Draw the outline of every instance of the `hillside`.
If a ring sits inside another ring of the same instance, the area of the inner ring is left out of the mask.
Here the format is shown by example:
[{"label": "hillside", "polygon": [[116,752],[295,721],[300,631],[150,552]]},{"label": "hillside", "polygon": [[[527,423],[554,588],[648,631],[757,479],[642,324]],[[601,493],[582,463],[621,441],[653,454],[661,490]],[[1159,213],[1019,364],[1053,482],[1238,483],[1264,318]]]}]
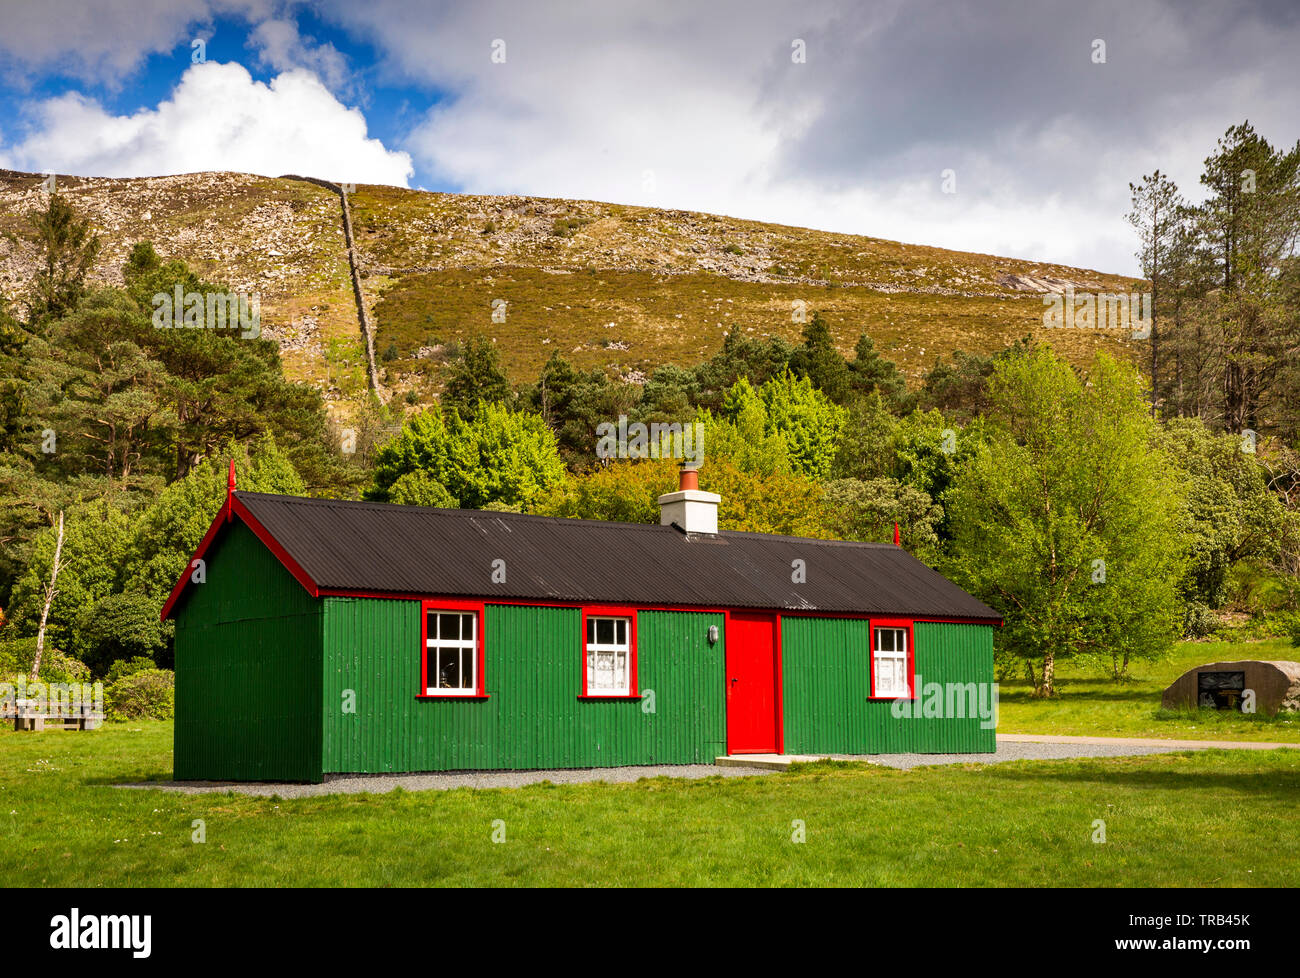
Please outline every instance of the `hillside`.
[{"label": "hillside", "polygon": [[[582,367],[603,366],[634,380],[661,362],[694,363],[717,350],[727,330],[797,338],[802,325],[791,316],[796,301],[824,313],[846,355],[863,329],[915,381],[937,356],[958,349],[989,353],[1027,334],[1047,339],[1070,360],[1085,361],[1099,345],[1127,355],[1138,348],[1117,330],[1045,330],[1040,292],[1065,288],[1103,292],[1133,289],[1130,277],[697,213],[592,202],[509,196],[469,196],[360,185],[349,198],[362,291],[372,322],[383,397],[415,389],[421,401],[434,397],[448,344],[482,334],[497,342],[512,380],[528,381],[555,350]],[[263,333],[281,344],[288,373],[318,385],[344,415],[366,390],[365,350],[352,288],[339,196],[325,186],[295,178],[270,179],[231,172],[140,179],[58,178],[58,190],[94,219],[106,243],[93,277],[113,283],[132,243],[149,238],[163,256],[183,258],[207,278],[262,297]],[[0,170],[0,232],[20,226],[23,214],[43,204],[42,176]],[[0,290],[13,299],[31,271],[32,255],[0,237]],[[505,300],[505,322],[493,321],[493,300]]]}]

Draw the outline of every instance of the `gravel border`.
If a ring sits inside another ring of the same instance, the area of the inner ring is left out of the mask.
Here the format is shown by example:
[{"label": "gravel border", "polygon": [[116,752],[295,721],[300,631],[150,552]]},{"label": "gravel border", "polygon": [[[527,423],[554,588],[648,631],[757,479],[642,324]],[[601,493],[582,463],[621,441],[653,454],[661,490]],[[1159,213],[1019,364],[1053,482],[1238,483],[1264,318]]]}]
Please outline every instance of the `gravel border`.
[{"label": "gravel border", "polygon": [[[778,773],[775,769],[706,765],[657,765],[647,766],[553,770],[357,775],[333,775],[320,784],[272,782],[150,782],[115,785],[122,788],[167,790],[185,794],[232,793],[264,797],[299,798],[334,794],[387,793],[399,788],[407,791],[448,790],[467,787],[483,789],[520,787],[534,784],[627,783],[658,777],[693,779],[712,777],[748,777]],[[1176,741],[1167,746],[1152,745],[1003,742],[993,754],[918,754],[830,755],[833,760],[860,762],[904,770],[935,765],[1004,763],[1013,761],[1136,756],[1204,749],[1179,746]]]},{"label": "gravel border", "polygon": [[333,775],[320,784],[272,782],[217,782],[207,781],[124,783],[115,787],[139,789],[158,789],[190,794],[230,792],[263,797],[298,798],[333,794],[388,793],[400,787],[405,791],[448,790],[458,788],[513,788],[536,784],[627,783],[658,777],[697,779],[712,777],[750,777],[773,772],[752,768],[723,767],[712,765],[657,765],[582,769],[355,775]]},{"label": "gravel border", "polygon": [[1150,755],[1200,749],[1180,746],[1175,742],[1167,746],[1120,744],[1085,744],[1000,741],[994,754],[892,754],[870,755],[832,755],[835,760],[861,761],[899,769],[909,769],[934,765],[969,764],[984,764],[1028,760],[1049,760]]}]

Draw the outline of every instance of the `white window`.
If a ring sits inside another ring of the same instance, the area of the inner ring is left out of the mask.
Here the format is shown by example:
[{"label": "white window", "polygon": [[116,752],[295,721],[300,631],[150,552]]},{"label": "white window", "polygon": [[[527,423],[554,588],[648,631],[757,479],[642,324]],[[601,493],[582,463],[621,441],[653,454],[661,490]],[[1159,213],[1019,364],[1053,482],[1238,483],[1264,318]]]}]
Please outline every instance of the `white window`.
[{"label": "white window", "polygon": [[426,654],[426,695],[473,695],[478,693],[478,616],[475,612],[450,611],[431,609],[427,612]]},{"label": "white window", "polygon": [[586,641],[586,693],[590,696],[631,696],[631,664],[630,641],[631,623],[629,618],[599,617],[588,617]]},{"label": "white window", "polygon": [[908,630],[903,628],[882,628],[875,628],[875,640],[873,652],[874,684],[874,697],[905,697],[909,696],[907,666],[907,651]]}]

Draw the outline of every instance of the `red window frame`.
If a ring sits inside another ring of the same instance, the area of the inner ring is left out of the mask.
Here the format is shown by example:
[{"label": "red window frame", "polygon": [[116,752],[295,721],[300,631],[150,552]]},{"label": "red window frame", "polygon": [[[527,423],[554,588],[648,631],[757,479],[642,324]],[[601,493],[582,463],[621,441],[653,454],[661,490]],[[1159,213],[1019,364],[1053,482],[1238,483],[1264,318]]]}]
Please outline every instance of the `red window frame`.
[{"label": "red window frame", "polygon": [[[639,688],[637,642],[637,618],[639,609],[635,606],[617,605],[583,605],[581,609],[580,636],[580,662],[581,692],[578,699],[601,700],[641,700]],[[587,620],[589,615],[593,617],[629,618],[629,694],[589,693],[587,685]]]},{"label": "red window frame", "polygon": [[[890,618],[871,618],[869,622],[868,647],[871,695],[869,699],[876,700],[891,701],[900,699],[915,701],[917,697],[915,678],[915,664],[914,619]],[[905,630],[907,637],[907,650],[905,658],[908,690],[909,695],[905,696],[877,695],[875,669],[875,635],[877,628],[893,628]]]},{"label": "red window frame", "polygon": [[[426,599],[421,601],[420,654],[420,687],[416,698],[427,700],[484,700],[489,698],[485,681],[485,602],[460,599],[450,599],[442,600]],[[477,619],[476,680],[476,689],[474,693],[429,693],[427,664],[428,644],[428,613],[432,610],[475,613]]]}]

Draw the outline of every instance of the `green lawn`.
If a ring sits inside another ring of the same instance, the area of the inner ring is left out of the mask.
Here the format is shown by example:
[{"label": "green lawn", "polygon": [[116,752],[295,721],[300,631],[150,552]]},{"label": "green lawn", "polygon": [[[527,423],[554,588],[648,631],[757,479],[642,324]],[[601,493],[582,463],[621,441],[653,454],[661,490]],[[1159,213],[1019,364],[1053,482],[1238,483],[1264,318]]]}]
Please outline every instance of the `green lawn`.
[{"label": "green lawn", "polygon": [[1048,702],[1034,697],[1027,681],[1005,680],[1000,684],[998,733],[1111,736],[1300,743],[1300,716],[1293,714],[1273,718],[1209,711],[1190,713],[1160,710],[1161,694],[1172,681],[1192,667],[1206,663],[1244,659],[1300,660],[1300,651],[1283,639],[1246,643],[1179,643],[1167,661],[1132,664],[1133,681],[1121,684],[1066,664],[1058,669],[1060,696]]},{"label": "green lawn", "polygon": [[[822,763],[771,776],[697,781],[660,779],[627,785],[586,785],[324,797],[289,800],[115,789],[112,782],[170,778],[170,724],[109,725],[93,733],[0,734],[0,885],[133,886],[168,885],[853,885],[1296,886],[1300,881],[1300,751],[1230,752],[920,769],[908,772]],[[793,820],[805,822],[806,843],[791,842]],[[1106,843],[1091,842],[1097,818],[1106,821]],[[194,819],[205,822],[206,842],[192,842]],[[506,842],[492,843],[493,821],[504,821]]]}]

